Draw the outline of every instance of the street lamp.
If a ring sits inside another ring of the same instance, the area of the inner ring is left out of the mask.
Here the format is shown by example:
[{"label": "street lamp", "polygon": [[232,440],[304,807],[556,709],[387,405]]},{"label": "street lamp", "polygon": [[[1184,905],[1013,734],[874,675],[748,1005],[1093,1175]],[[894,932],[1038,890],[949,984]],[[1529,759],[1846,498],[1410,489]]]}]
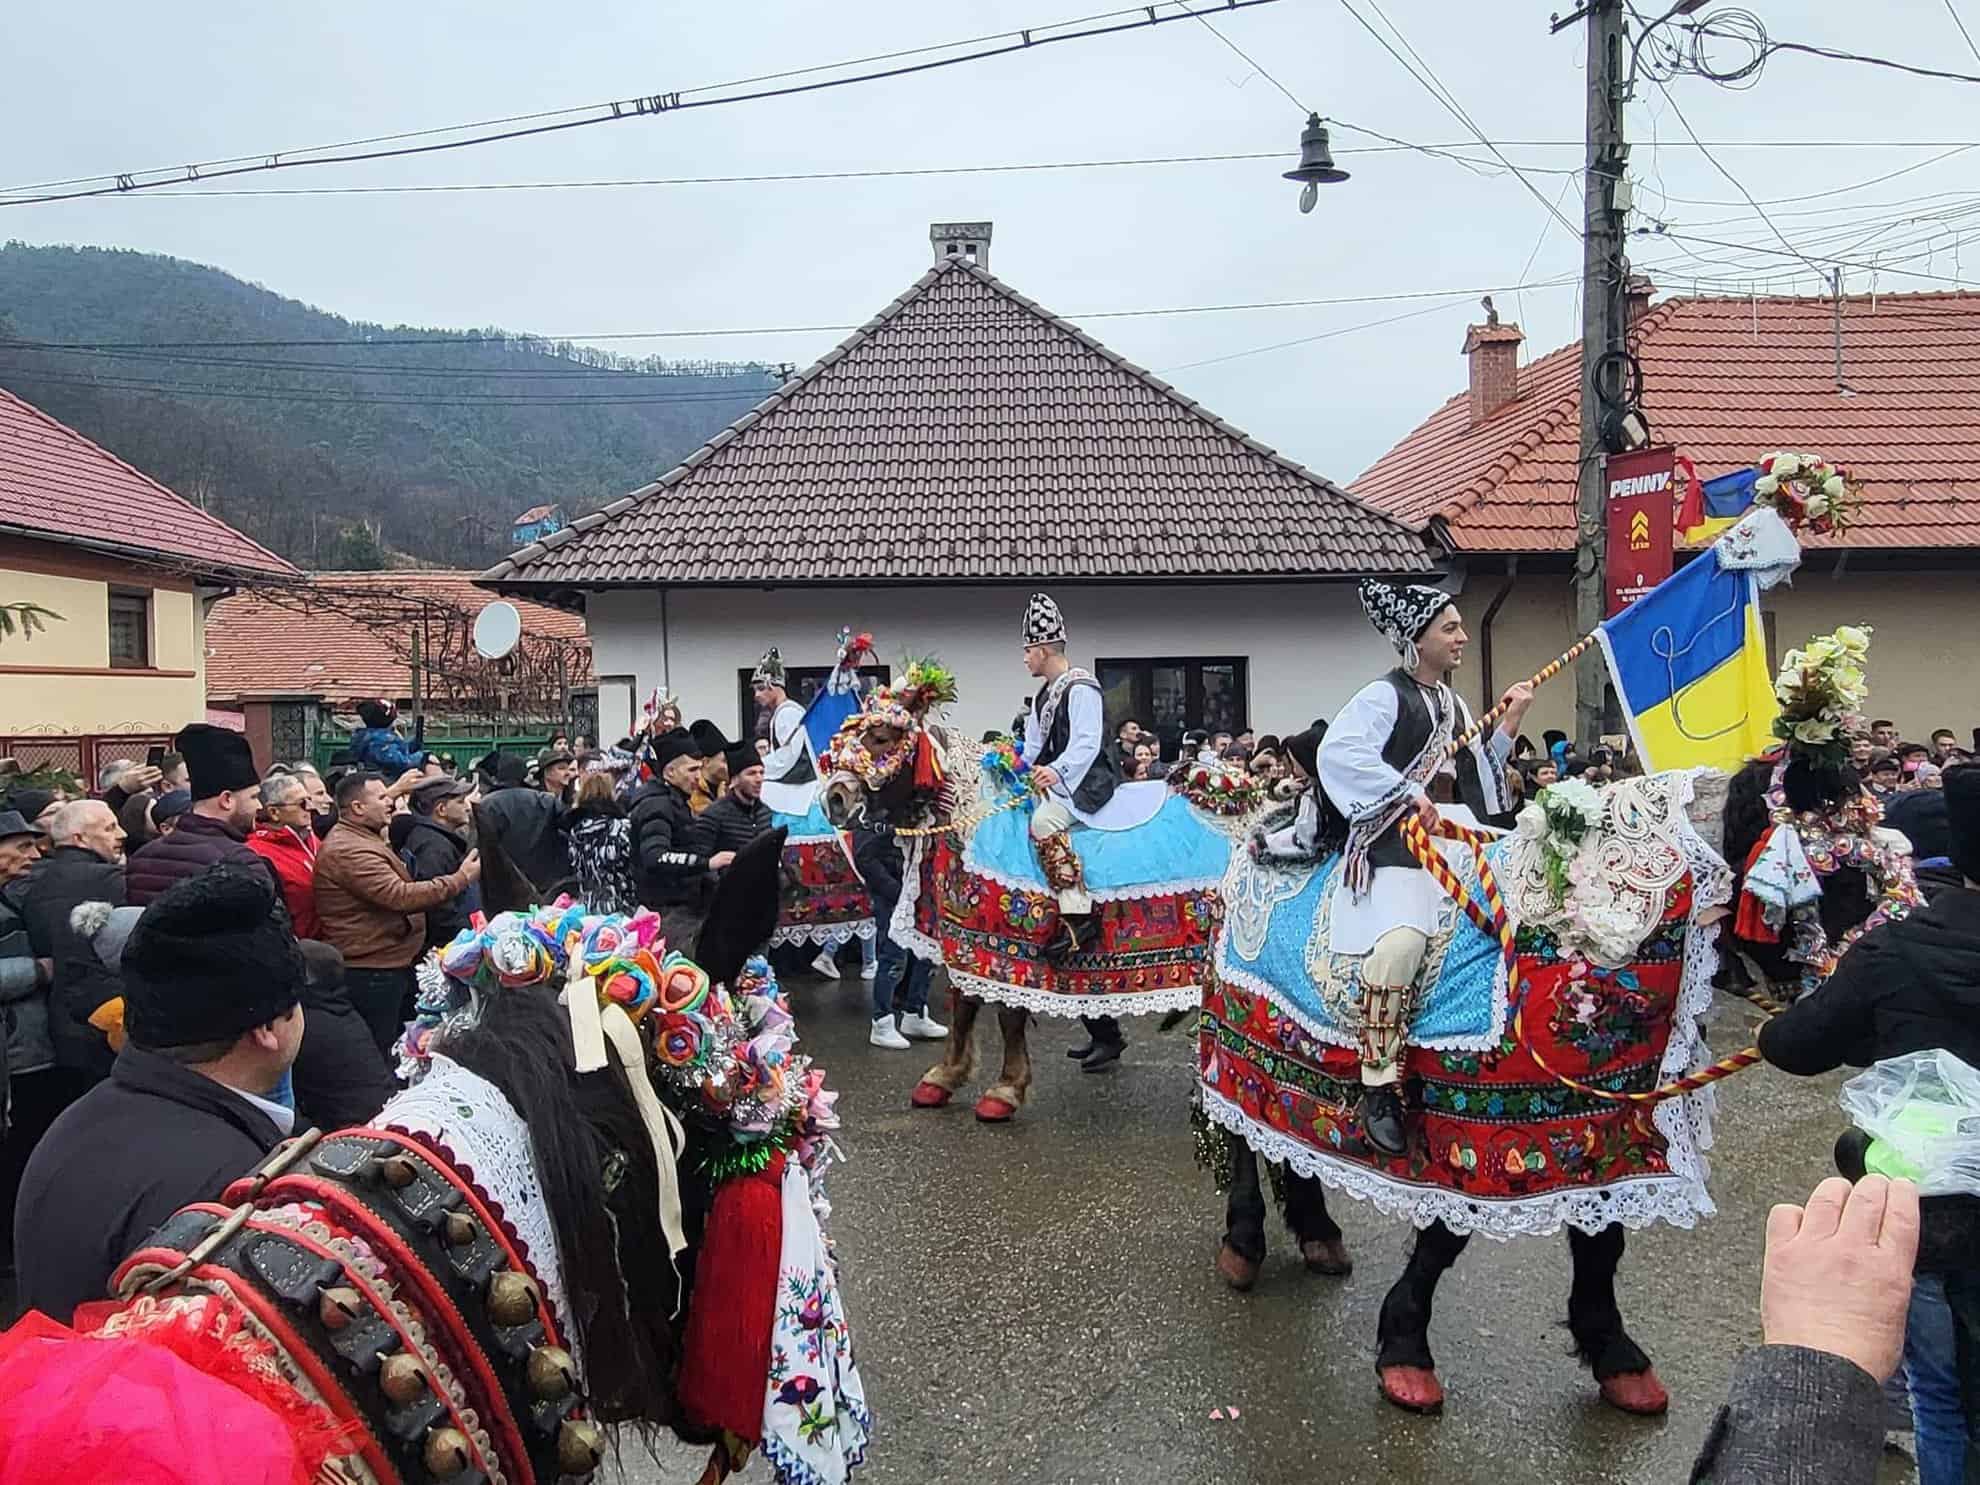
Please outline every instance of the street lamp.
[{"label": "street lamp", "polygon": [[1343,182],[1349,178],[1350,173],[1337,167],[1330,151],[1329,133],[1318,114],[1311,114],[1300,138],[1301,154],[1300,163],[1295,169],[1284,173],[1283,178],[1302,182],[1304,187],[1299,198],[1299,208],[1302,213],[1310,213],[1316,203],[1319,184]]}]

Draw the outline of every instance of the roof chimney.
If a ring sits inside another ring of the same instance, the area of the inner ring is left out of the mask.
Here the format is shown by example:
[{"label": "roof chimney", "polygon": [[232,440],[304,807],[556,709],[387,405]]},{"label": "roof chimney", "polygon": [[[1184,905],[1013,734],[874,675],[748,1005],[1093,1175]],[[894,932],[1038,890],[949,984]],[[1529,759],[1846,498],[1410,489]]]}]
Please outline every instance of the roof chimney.
[{"label": "roof chimney", "polygon": [[1469,363],[1469,393],[1471,422],[1475,425],[1486,420],[1518,398],[1518,351],[1524,336],[1517,324],[1502,324],[1489,294],[1482,301],[1487,313],[1486,323],[1469,325],[1463,349]]},{"label": "roof chimney", "polygon": [[994,224],[990,222],[952,222],[931,224],[928,235],[938,264],[952,257],[960,257],[973,265],[987,270],[989,248]]},{"label": "roof chimney", "polygon": [[1626,323],[1633,326],[1648,310],[1656,288],[1648,275],[1634,274],[1628,279],[1625,289]]}]

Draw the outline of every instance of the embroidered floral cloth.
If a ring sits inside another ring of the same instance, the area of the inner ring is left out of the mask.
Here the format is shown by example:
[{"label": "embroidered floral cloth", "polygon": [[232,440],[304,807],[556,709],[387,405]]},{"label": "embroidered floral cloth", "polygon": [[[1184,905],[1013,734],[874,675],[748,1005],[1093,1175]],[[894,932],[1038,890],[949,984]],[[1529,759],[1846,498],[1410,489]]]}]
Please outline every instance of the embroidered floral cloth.
[{"label": "embroidered floral cloth", "polygon": [[835,1260],[821,1233],[808,1174],[797,1162],[786,1163],[782,1186],[782,1230],[777,1305],[773,1326],[761,1448],[781,1485],[842,1485],[863,1462],[872,1425],[842,1303]]}]

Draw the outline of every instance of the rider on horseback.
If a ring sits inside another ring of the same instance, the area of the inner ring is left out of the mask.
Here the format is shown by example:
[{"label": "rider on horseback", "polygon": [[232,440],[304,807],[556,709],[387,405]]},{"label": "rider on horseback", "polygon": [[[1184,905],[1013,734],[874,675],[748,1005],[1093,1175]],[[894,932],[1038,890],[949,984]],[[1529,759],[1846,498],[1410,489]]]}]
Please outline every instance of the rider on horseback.
[{"label": "rider on horseback", "polygon": [[1450,742],[1473,726],[1466,706],[1443,677],[1461,662],[1468,635],[1450,597],[1434,587],[1362,581],[1359,592],[1370,620],[1398,651],[1404,663],[1356,693],[1329,728],[1317,756],[1322,797],[1321,842],[1345,853],[1328,919],[1331,953],[1361,957],[1360,1041],[1363,1133],[1383,1153],[1398,1157],[1408,1150],[1398,1084],[1401,1057],[1427,947],[1441,903],[1441,890],[1405,847],[1399,826],[1411,814],[1432,832],[1439,822],[1438,802],[1463,804],[1481,824],[1506,815],[1511,809],[1503,768],[1533,695],[1530,685],[1516,685],[1507,692],[1500,730],[1450,756]]}]

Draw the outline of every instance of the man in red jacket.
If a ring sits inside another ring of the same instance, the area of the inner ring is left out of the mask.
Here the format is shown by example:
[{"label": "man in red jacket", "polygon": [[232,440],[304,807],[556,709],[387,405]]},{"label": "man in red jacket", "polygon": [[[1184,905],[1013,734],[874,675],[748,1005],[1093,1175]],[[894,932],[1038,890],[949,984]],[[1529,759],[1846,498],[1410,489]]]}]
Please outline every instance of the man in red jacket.
[{"label": "man in red jacket", "polygon": [[300,939],[319,939],[321,934],[312,873],[319,844],[313,829],[307,788],[301,779],[291,774],[273,774],[262,782],[256,827],[247,840],[248,849],[268,862],[273,870],[292,921],[294,933]]}]

